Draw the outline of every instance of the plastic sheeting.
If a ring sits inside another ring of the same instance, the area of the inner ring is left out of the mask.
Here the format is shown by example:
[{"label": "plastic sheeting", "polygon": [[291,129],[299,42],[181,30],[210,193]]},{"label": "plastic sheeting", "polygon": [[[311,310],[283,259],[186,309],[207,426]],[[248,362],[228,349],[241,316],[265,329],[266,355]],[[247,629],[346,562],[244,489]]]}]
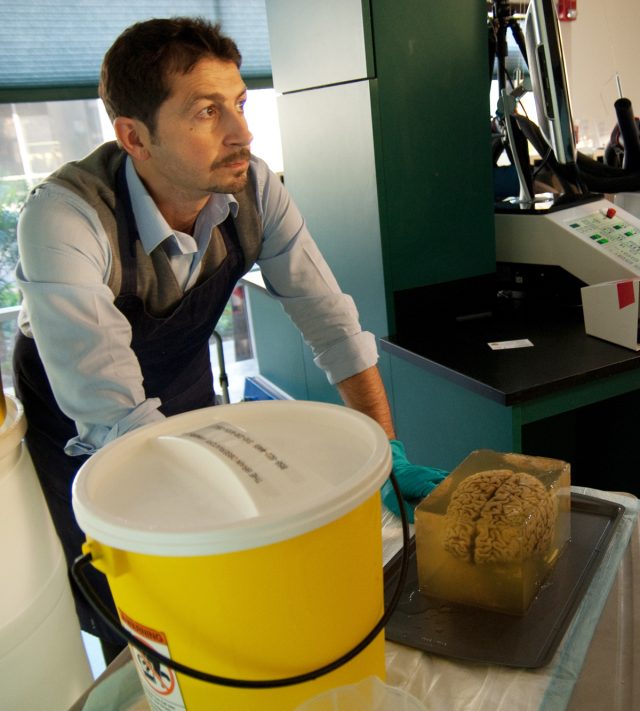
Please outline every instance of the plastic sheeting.
[{"label": "plastic sheeting", "polygon": [[[594,632],[636,523],[639,501],[631,495],[617,494],[572,486],[572,491],[616,502],[624,506],[626,510],[612,538],[611,542],[577,611],[551,662],[544,668],[533,670],[502,667],[462,662],[426,653],[390,642],[386,644],[387,683],[408,691],[424,702],[429,711],[558,711],[567,707],[584,662]],[[385,512],[383,519],[383,535],[385,564],[395,553],[401,544],[401,527],[399,521],[389,512]],[[602,695],[602,708],[613,710],[611,697]],[[606,649],[607,655],[618,655],[620,649]]]}]

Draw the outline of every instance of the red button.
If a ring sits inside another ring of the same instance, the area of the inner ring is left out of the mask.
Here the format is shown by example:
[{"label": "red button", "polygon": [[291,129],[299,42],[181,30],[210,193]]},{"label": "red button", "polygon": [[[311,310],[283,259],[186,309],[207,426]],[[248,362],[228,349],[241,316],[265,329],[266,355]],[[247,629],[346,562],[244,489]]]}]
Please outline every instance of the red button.
[{"label": "red button", "polygon": [[616,215],[616,209],[612,207],[611,207],[607,209],[606,213],[606,217],[611,219],[612,218]]}]

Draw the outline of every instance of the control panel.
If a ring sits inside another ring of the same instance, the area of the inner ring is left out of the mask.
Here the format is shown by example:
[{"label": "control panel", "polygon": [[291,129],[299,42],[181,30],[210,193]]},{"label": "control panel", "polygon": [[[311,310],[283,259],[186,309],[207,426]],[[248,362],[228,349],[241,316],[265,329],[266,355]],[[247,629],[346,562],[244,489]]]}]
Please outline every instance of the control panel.
[{"label": "control panel", "polygon": [[516,211],[495,214],[496,238],[496,257],[498,262],[559,266],[588,285],[622,279],[640,277],[640,219],[607,200],[599,199],[551,211],[529,213]]}]

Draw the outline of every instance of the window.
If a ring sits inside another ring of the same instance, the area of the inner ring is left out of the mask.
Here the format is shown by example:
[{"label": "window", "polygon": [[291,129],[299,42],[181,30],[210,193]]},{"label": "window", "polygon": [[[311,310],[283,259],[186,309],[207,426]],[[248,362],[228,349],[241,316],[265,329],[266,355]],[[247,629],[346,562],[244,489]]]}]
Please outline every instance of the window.
[{"label": "window", "polygon": [[[101,101],[96,99],[0,104],[0,364],[4,389],[11,389],[11,353],[20,296],[15,284],[13,273],[17,258],[16,229],[20,207],[31,188],[65,162],[83,157],[104,141],[114,139],[113,131]],[[275,93],[273,89],[250,89],[245,110],[254,138],[252,150],[266,161],[275,172],[282,172],[282,153]],[[236,292],[221,322],[226,364],[231,368],[238,361],[252,359],[251,350],[246,343],[246,328],[239,313],[245,318],[242,292]],[[215,354],[211,362],[218,363]]]},{"label": "window", "polygon": [[171,0],[71,0],[42,2],[38,0],[3,0],[3,11],[0,26],[0,101],[39,101],[51,98],[96,98],[99,70],[105,51],[123,30],[135,22],[151,18],[169,18],[177,15],[205,17],[213,22],[219,22],[225,33],[234,38],[243,56],[242,75],[252,88],[271,86],[271,68],[265,0],[181,0],[179,4]]}]

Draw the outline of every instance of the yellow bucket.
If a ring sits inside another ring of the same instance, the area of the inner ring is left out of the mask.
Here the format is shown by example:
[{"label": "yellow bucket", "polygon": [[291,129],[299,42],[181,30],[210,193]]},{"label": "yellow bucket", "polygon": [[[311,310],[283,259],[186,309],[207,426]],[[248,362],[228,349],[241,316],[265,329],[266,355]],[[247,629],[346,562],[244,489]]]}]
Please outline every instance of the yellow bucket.
[{"label": "yellow bucket", "polygon": [[[388,441],[382,429],[367,417],[341,406],[295,401],[269,401],[215,407],[180,415],[129,433],[94,455],[81,469],[72,488],[75,517],[88,538],[85,546],[94,566],[106,574],[123,627],[146,644],[179,664],[220,677],[261,682],[298,677],[330,664],[353,648],[373,629],[383,614],[383,576],[379,488],[392,469]],[[327,689],[357,682],[374,674],[384,679],[384,637],[382,633],[346,663],[310,681],[269,688],[245,688],[204,681],[150,660],[143,652],[131,648],[151,710],[287,711]]]}]

